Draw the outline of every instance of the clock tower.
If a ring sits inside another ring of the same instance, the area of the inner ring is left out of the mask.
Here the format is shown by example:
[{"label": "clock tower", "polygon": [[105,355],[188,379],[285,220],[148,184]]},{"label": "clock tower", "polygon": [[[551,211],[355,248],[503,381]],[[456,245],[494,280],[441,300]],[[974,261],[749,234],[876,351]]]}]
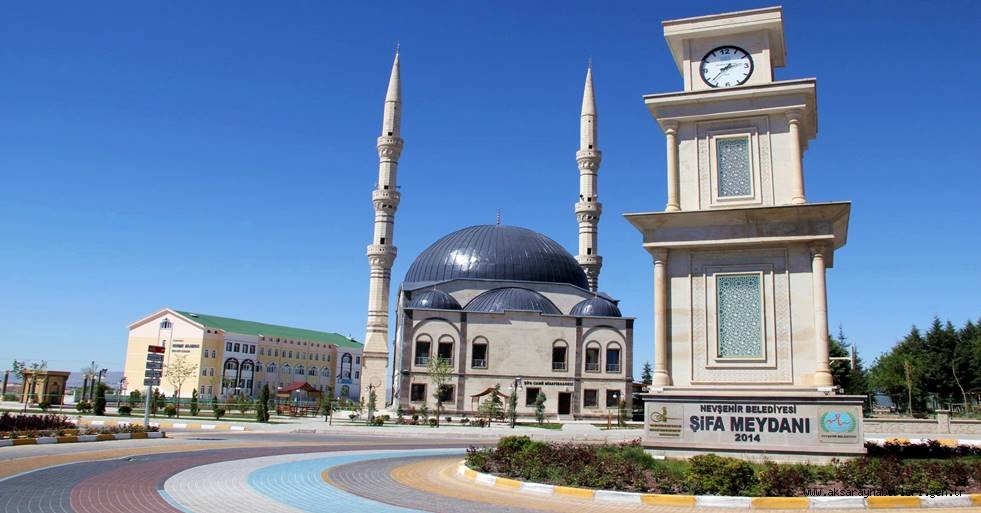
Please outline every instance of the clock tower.
[{"label": "clock tower", "polygon": [[645,104],[667,139],[667,201],[663,211],[626,214],[627,219],[643,234],[643,247],[653,256],[655,374],[646,402],[645,443],[653,450],[679,453],[709,450],[789,460],[815,459],[864,453],[861,425],[862,398],[837,394],[830,371],[825,273],[834,263],[835,251],[845,245],[850,208],[849,202],[812,202],[805,195],[802,156],[817,134],[816,79],[774,80],[774,69],[784,66],[786,54],[781,7],[759,9],[666,21],[663,25],[666,41],[683,80],[683,91],[644,95]]}]

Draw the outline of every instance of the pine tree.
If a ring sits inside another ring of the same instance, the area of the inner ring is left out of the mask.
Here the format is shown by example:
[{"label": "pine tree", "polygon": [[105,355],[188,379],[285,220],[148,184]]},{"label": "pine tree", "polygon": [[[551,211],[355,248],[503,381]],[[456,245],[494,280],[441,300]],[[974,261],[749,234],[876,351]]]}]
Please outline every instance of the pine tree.
[{"label": "pine tree", "polygon": [[259,422],[268,422],[270,415],[268,407],[268,404],[270,396],[270,392],[268,384],[264,384],[260,392],[260,394],[255,407],[256,413],[256,420]]},{"label": "pine tree", "polygon": [[545,419],[545,408],[546,396],[543,391],[539,391],[535,401],[535,411],[536,419],[539,425],[543,424]]},{"label": "pine tree", "polygon": [[643,383],[647,385],[651,385],[653,381],[653,373],[651,363],[646,361],[642,369],[641,379]]},{"label": "pine tree", "polygon": [[189,407],[191,416],[197,416],[199,412],[199,396],[198,391],[195,387],[192,391],[190,403]]}]

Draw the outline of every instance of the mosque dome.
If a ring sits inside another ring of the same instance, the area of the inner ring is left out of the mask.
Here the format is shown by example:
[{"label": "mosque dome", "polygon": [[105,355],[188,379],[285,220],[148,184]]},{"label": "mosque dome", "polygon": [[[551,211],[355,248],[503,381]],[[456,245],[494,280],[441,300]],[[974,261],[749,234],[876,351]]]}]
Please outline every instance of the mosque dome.
[{"label": "mosque dome", "polygon": [[623,317],[617,306],[614,302],[598,296],[587,299],[575,305],[570,312],[570,316],[616,317]]},{"label": "mosque dome", "polygon": [[439,309],[442,310],[461,310],[461,305],[449,294],[443,291],[434,289],[422,291],[413,294],[407,306],[409,308]]},{"label": "mosque dome", "polygon": [[505,311],[535,311],[547,314],[561,315],[559,309],[549,300],[537,292],[527,289],[515,287],[503,287],[484,292],[472,299],[463,310],[470,312],[480,312],[501,313]]},{"label": "mosque dome", "polygon": [[405,283],[438,282],[453,279],[469,279],[563,283],[588,289],[587,277],[575,258],[560,245],[546,236],[531,230],[519,227],[499,225],[479,225],[462,229],[444,236],[421,253],[411,265],[406,275]]}]

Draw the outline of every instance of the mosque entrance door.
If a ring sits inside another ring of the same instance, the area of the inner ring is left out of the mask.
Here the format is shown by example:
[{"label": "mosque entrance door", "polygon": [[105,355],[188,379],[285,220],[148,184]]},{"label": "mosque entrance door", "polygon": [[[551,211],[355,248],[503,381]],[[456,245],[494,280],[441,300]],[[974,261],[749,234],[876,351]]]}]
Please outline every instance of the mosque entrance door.
[{"label": "mosque entrance door", "polygon": [[565,392],[560,392],[558,395],[558,415],[569,415],[571,412],[571,393]]}]

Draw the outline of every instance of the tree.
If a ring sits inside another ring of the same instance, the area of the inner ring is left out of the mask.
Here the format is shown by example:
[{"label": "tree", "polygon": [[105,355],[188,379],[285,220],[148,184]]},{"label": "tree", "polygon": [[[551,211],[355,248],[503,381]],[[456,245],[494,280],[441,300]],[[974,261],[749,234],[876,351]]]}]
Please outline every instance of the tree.
[{"label": "tree", "polygon": [[177,416],[179,419],[180,403],[180,395],[182,386],[189,378],[197,373],[197,365],[187,362],[187,355],[180,355],[172,358],[169,364],[167,364],[164,375],[167,380],[175,390],[175,406],[177,409]]},{"label": "tree", "polygon": [[82,372],[85,379],[85,384],[88,384],[88,388],[83,383],[82,400],[91,400],[94,396],[96,384],[95,382],[96,376],[100,370],[98,364],[94,361],[92,361],[89,366],[83,368]]},{"label": "tree", "polygon": [[24,398],[23,412],[26,413],[27,405],[29,398],[26,392],[27,383],[26,378],[28,371],[27,365],[25,361],[19,361],[14,359],[11,368],[12,373],[19,378],[22,389],[22,395]]},{"label": "tree", "polygon": [[190,406],[190,412],[191,416],[197,416],[199,412],[199,397],[198,392],[195,387],[192,391]]},{"label": "tree", "polygon": [[904,366],[904,370],[908,393],[908,412],[913,412],[912,402],[913,370],[912,364],[909,359],[903,361]]},{"label": "tree", "polygon": [[433,396],[436,402],[435,416],[436,418],[436,427],[440,427],[440,416],[444,400],[447,396],[446,384],[449,380],[452,367],[448,359],[439,357],[429,358],[427,365],[427,372],[429,379],[433,386]]},{"label": "tree", "polygon": [[[867,374],[863,367],[863,362],[856,354],[854,358],[855,364],[853,368],[849,360],[831,360],[831,371],[834,384],[842,389],[845,394],[866,396],[869,392]],[[847,339],[840,325],[837,338],[829,336],[829,356],[837,358],[851,357],[847,343]]]},{"label": "tree", "polygon": [[372,386],[369,386],[369,396],[367,405],[368,411],[367,420],[370,426],[373,420],[375,411],[377,406],[377,394],[376,387]]},{"label": "tree", "polygon": [[216,416],[216,413],[219,409],[218,399],[216,394],[213,394],[211,398],[211,406],[212,411]]},{"label": "tree", "polygon": [[535,413],[536,419],[539,425],[543,425],[545,418],[545,408],[546,396],[543,391],[539,391],[535,401]]},{"label": "tree", "polygon": [[503,403],[501,397],[500,384],[496,384],[490,396],[483,401],[479,407],[479,413],[488,419],[488,424],[495,419],[499,419],[503,417],[504,411]]},{"label": "tree", "polygon": [[322,396],[322,400],[320,409],[320,413],[325,416],[325,422],[332,424],[332,417],[334,409],[334,392],[332,386],[328,386],[327,389],[326,396]]},{"label": "tree", "polygon": [[651,385],[653,381],[653,374],[652,367],[650,362],[645,362],[642,369],[641,378],[642,382],[646,385]]},{"label": "tree", "polygon": [[104,384],[100,383],[96,386],[96,395],[94,404],[93,409],[93,414],[96,415],[101,416],[105,415],[106,405],[106,391],[108,387]]},{"label": "tree", "polygon": [[508,415],[510,423],[512,430],[516,424],[518,401],[518,396],[517,389],[513,389],[509,397],[508,406]]},{"label": "tree", "polygon": [[896,406],[906,404],[907,413],[912,413],[911,409],[919,409],[926,406],[926,392],[921,385],[922,368],[914,365],[907,376],[907,361],[918,362],[927,358],[925,342],[918,329],[914,326],[906,337],[898,343],[888,352],[878,357],[870,370],[868,381],[871,389],[880,392],[889,396]]},{"label": "tree", "polygon": [[142,401],[142,393],[138,390],[134,390],[130,392],[128,402],[131,408],[139,405]]},{"label": "tree", "polygon": [[260,392],[259,397],[256,403],[256,420],[259,422],[268,422],[270,415],[268,405],[270,398],[270,392],[268,383],[265,383]]}]

